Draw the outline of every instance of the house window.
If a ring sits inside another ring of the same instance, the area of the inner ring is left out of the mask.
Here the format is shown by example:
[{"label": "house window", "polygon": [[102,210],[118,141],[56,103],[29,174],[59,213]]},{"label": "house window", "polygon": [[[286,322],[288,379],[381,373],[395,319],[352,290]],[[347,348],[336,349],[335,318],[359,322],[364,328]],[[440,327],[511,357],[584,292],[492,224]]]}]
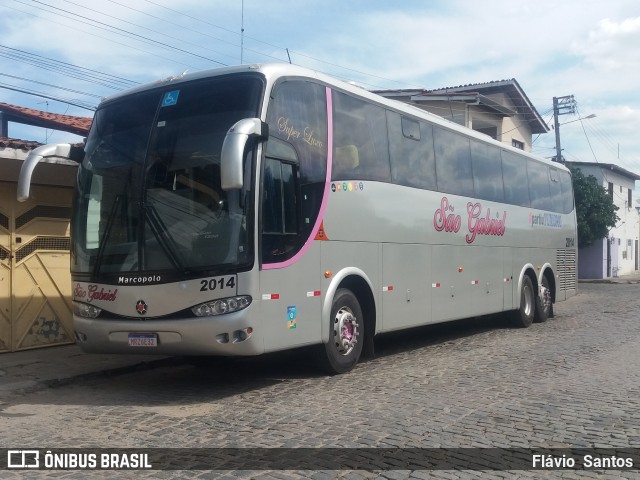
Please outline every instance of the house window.
[{"label": "house window", "polygon": [[524,142],[514,139],[512,139],[512,146],[521,150],[524,150]]},{"label": "house window", "polygon": [[632,190],[630,189],[628,189],[628,194],[627,207],[630,208],[632,207]]},{"label": "house window", "polygon": [[612,182],[608,182],[608,192],[611,198],[613,198],[613,184]]}]

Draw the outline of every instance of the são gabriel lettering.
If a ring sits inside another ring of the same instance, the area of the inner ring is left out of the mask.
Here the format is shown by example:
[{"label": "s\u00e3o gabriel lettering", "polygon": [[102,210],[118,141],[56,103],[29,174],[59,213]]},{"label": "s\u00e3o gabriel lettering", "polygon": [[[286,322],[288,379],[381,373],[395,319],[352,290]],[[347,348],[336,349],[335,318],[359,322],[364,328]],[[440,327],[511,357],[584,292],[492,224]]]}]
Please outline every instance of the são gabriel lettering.
[{"label": "s\u00e3o gabriel lettering", "polygon": [[[481,202],[467,202],[467,220],[466,224],[468,232],[465,237],[466,243],[471,244],[475,241],[478,235],[487,235],[504,236],[506,229],[507,211],[503,211],[501,216],[497,211],[495,218],[491,217],[492,213],[489,207],[484,211]],[[435,211],[433,221],[435,230],[441,232],[458,233],[462,227],[462,216],[455,213],[455,209],[447,197],[443,197],[439,208]]]}]

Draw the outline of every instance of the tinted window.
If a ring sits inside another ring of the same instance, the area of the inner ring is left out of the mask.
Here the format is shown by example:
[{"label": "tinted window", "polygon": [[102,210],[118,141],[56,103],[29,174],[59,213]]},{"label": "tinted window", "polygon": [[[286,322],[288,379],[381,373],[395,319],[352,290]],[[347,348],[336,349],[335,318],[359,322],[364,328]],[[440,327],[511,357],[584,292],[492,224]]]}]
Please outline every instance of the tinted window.
[{"label": "tinted window", "polygon": [[511,152],[501,151],[502,161],[502,165],[504,185],[505,202],[517,205],[529,207],[530,205],[528,184],[526,164],[525,163],[526,159]]},{"label": "tinted window", "polygon": [[466,196],[474,196],[469,139],[458,133],[436,127],[434,130],[434,141],[438,190],[444,192]]},{"label": "tinted window", "polygon": [[563,209],[563,213],[569,213],[573,211],[574,207],[574,197],[572,185],[572,181],[570,173],[565,171],[559,171],[560,185],[561,185],[563,202],[562,203]]},{"label": "tinted window", "polygon": [[380,107],[338,92],[333,92],[334,120],[334,142],[332,180],[353,179],[375,180],[389,182],[391,177],[389,159],[385,110]]},{"label": "tinted window", "polygon": [[553,210],[553,205],[550,197],[549,174],[549,168],[547,165],[531,160],[526,160],[530,195],[531,207],[546,210]]},{"label": "tinted window", "polygon": [[250,180],[253,160],[252,143],[248,145],[244,168],[246,181],[242,190],[225,191],[221,188],[220,155],[226,132],[239,120],[258,116],[264,84],[253,74],[232,77],[218,77],[158,88],[104,103],[96,113],[86,146],[86,154],[78,176],[80,194],[76,196],[72,228],[74,272],[100,274],[127,271],[191,271],[246,267],[252,262],[250,205],[253,185]]},{"label": "tinted window", "polygon": [[268,114],[269,134],[290,143],[297,152],[300,169],[301,180],[303,184],[318,182],[324,183],[326,176],[327,142],[327,130],[325,90],[324,86],[302,81],[286,81],[276,87]]},{"label": "tinted window", "polygon": [[264,172],[263,217],[263,231],[266,233],[275,233],[279,234],[292,233],[297,233],[297,218],[295,209],[296,191],[295,185],[294,166],[286,163],[267,158],[265,163]]},{"label": "tinted window", "polygon": [[404,137],[416,140],[420,140],[421,136],[420,135],[420,125],[418,121],[405,117],[401,118],[402,133]]},{"label": "tinted window", "polygon": [[263,233],[262,260],[266,263],[282,261],[292,257],[312,234],[322,203],[327,170],[327,151],[328,127],[326,111],[326,87],[309,82],[299,81],[285,81],[277,85],[272,95],[273,99],[269,107],[267,118],[269,124],[270,138],[265,147],[266,157],[263,178]]},{"label": "tinted window", "polygon": [[475,193],[480,198],[493,201],[500,202],[504,201],[504,192],[500,151],[497,147],[473,140],[471,142],[471,153]]},{"label": "tinted window", "polygon": [[418,188],[431,189],[436,189],[435,172],[435,158],[433,149],[432,128],[429,124],[402,117],[396,113],[387,111],[389,135],[389,143],[392,177],[393,181],[400,184]]},{"label": "tinted window", "polygon": [[549,185],[550,189],[550,202],[552,207],[552,211],[559,212],[563,212],[564,209],[561,184],[560,183],[560,172],[557,168],[550,167],[549,172],[549,177],[550,181]]}]

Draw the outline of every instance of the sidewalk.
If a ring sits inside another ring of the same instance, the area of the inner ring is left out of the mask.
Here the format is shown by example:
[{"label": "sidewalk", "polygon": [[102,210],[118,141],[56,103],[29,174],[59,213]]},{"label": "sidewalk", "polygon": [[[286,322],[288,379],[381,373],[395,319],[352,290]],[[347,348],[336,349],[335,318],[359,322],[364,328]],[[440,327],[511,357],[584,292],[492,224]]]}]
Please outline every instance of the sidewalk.
[{"label": "sidewalk", "polygon": [[0,353],[0,399],[4,396],[33,391],[68,382],[73,379],[98,375],[111,375],[144,368],[148,368],[171,361],[175,361],[174,357],[135,355],[90,354],[82,352],[77,345],[65,345],[8,353]]},{"label": "sidewalk", "polygon": [[640,271],[638,270],[630,274],[615,277],[611,277],[602,279],[579,279],[578,281],[581,283],[602,283],[625,284],[636,284],[640,283]]}]

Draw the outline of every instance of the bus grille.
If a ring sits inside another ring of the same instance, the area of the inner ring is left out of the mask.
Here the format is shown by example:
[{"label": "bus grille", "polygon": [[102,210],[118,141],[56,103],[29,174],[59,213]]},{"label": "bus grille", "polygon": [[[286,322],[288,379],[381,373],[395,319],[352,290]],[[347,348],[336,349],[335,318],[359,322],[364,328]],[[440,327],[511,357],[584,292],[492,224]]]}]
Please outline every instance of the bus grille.
[{"label": "bus grille", "polygon": [[556,262],[558,271],[558,286],[559,290],[573,290],[577,288],[576,279],[577,278],[576,271],[576,251],[572,249],[559,249],[557,252]]}]

